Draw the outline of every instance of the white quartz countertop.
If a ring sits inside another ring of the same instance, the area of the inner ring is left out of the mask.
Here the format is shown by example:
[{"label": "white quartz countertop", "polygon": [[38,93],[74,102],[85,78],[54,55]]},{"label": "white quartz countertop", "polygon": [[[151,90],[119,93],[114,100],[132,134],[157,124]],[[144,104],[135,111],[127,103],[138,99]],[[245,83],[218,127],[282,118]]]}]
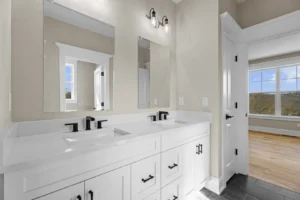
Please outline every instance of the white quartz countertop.
[{"label": "white quartz countertop", "polygon": [[[93,151],[98,151],[105,148],[126,143],[135,140],[153,136],[174,129],[181,128],[195,124],[202,123],[210,123],[209,119],[198,120],[196,121],[185,121],[185,123],[171,123],[159,124],[153,123],[149,121],[144,121],[121,124],[107,127],[100,130],[95,130],[72,133],[51,133],[34,135],[30,136],[16,137],[8,152],[4,162],[4,171],[8,171],[13,170],[10,168],[17,168],[29,166],[33,163],[36,164],[40,163],[42,164],[46,161],[52,160],[58,158],[68,158],[71,156],[75,156],[79,154],[86,153]],[[114,132],[115,128],[131,134],[122,135]]]}]

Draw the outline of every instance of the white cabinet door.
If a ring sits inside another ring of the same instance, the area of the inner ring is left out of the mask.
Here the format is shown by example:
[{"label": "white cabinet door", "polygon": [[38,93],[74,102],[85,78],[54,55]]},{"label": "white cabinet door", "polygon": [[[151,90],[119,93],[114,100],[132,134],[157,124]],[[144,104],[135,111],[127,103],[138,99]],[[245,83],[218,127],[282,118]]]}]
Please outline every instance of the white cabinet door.
[{"label": "white cabinet door", "polygon": [[58,191],[51,194],[47,195],[43,197],[38,198],[37,200],[84,200],[84,183],[80,183]]},{"label": "white cabinet door", "polygon": [[161,191],[160,190],[155,193],[144,199],[142,200],[161,200],[160,195],[161,197]]},{"label": "white cabinet door", "polygon": [[204,181],[209,177],[210,156],[210,136],[207,136],[199,140],[197,140],[197,146],[198,150],[196,154],[195,165],[195,190],[200,190],[203,182]]},{"label": "white cabinet door", "polygon": [[195,162],[196,156],[197,148],[196,146],[198,141],[195,141],[184,145],[183,148],[183,171],[182,190],[184,195],[187,195],[195,189],[195,166],[196,160]]},{"label": "white cabinet door", "polygon": [[85,200],[130,200],[130,168],[131,167],[127,166],[122,168],[108,173],[94,178],[86,181],[85,184]]},{"label": "white cabinet door", "polygon": [[182,190],[184,195],[186,196],[193,191],[202,189],[201,188],[201,186],[203,182],[204,181],[209,177],[210,157],[210,136],[205,137],[197,140],[187,144],[183,146],[183,173]]}]

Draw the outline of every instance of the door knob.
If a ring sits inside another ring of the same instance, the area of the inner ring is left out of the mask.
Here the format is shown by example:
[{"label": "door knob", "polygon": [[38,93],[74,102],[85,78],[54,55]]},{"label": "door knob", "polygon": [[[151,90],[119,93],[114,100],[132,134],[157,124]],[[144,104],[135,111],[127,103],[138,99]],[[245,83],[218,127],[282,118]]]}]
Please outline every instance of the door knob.
[{"label": "door knob", "polygon": [[233,118],[235,116],[232,116],[228,114],[226,114],[226,120]]}]

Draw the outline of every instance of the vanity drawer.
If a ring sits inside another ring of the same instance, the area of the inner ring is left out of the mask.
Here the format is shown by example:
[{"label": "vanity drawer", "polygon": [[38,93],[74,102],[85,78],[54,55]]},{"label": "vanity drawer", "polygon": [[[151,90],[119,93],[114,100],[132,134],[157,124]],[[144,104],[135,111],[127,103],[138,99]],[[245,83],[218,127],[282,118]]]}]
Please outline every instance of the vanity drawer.
[{"label": "vanity drawer", "polygon": [[161,167],[162,173],[162,186],[164,186],[175,180],[179,178],[182,174],[183,149],[182,146],[181,146],[174,149],[167,151],[162,154],[162,163]]},{"label": "vanity drawer", "polygon": [[161,192],[160,190],[155,193],[144,199],[142,200],[160,200],[160,196]]},{"label": "vanity drawer", "polygon": [[198,137],[202,135],[208,134],[210,131],[210,123],[200,123],[202,124],[198,124],[192,125],[175,130],[173,130],[169,131],[162,135],[162,142],[161,140],[162,147],[162,151],[167,151],[165,150],[171,149],[189,142],[194,140]]},{"label": "vanity drawer", "polygon": [[180,200],[184,198],[182,198],[181,189],[181,179],[177,179],[177,180],[171,183],[163,188],[161,194],[161,200]]},{"label": "vanity drawer", "polygon": [[131,186],[133,200],[138,200],[143,199],[152,194],[160,188],[160,172],[161,174],[160,165],[161,165],[160,160],[160,155],[156,155],[156,156],[151,157],[133,164],[132,163],[131,170],[131,176],[132,188]]}]

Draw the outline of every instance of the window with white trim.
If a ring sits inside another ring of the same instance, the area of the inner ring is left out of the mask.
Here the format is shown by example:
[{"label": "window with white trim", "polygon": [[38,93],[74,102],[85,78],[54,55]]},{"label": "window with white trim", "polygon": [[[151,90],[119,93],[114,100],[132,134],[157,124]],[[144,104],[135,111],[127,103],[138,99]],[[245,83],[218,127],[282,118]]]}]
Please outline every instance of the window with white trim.
[{"label": "window with white trim", "polygon": [[300,65],[289,65],[289,66],[269,68],[267,69],[249,70],[249,113],[255,115],[261,115],[284,116],[293,116],[300,117]]},{"label": "window with white trim", "polygon": [[66,101],[71,103],[76,103],[77,99],[76,90],[76,85],[75,81],[76,73],[75,65],[72,63],[66,62],[65,67],[65,97]]}]

